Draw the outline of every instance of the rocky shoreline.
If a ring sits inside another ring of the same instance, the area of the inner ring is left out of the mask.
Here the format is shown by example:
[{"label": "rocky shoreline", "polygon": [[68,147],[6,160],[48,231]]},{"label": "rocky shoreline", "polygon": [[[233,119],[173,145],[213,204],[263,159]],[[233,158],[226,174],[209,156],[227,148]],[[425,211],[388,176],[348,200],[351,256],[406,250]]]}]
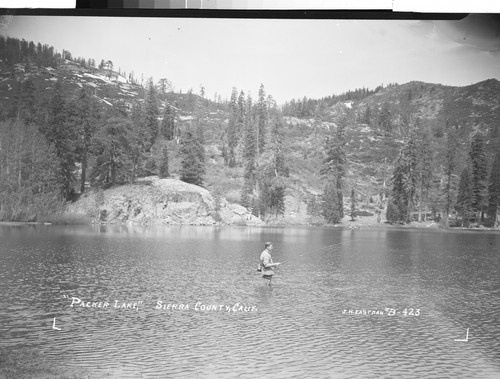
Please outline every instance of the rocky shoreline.
[{"label": "rocky shoreline", "polygon": [[217,198],[204,188],[175,179],[161,179],[157,177],[146,177],[133,184],[128,184],[104,190],[88,192],[75,202],[67,205],[63,216],[87,218],[91,223],[110,223],[169,225],[231,225],[235,224],[252,225],[264,225],[263,221],[251,214],[249,210],[239,204],[232,204],[222,197]]},{"label": "rocky shoreline", "polygon": [[333,225],[312,222],[306,211],[306,205],[293,198],[287,198],[287,211],[284,216],[263,220],[253,215],[250,210],[238,204],[229,203],[225,198],[213,196],[207,189],[172,178],[162,179],[155,176],[139,179],[135,184],[128,184],[104,190],[90,191],[79,198],[76,202],[67,204],[63,214],[45,222],[0,222],[0,225],[15,226],[20,225],[55,224],[114,224],[137,225],[188,225],[221,226],[225,225],[291,227],[297,226],[310,227],[342,228],[354,230],[363,229],[430,229],[476,231],[500,231],[500,228],[462,228],[458,227],[446,228],[442,224],[431,221],[413,222],[402,225],[390,224],[382,220],[377,220],[377,215],[357,216],[354,221],[346,215],[339,224]]}]

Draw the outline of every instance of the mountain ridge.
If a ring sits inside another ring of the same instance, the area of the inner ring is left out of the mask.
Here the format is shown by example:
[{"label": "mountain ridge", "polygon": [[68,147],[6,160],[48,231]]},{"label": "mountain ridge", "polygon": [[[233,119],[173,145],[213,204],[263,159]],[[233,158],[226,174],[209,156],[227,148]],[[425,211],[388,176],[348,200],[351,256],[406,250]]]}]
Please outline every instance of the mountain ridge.
[{"label": "mountain ridge", "polygon": [[[281,115],[283,122],[284,143],[290,168],[290,176],[286,190],[287,204],[294,209],[286,210],[283,219],[292,218],[301,223],[311,219],[311,215],[303,213],[307,205],[321,194],[323,183],[319,170],[324,160],[323,147],[326,139],[342,122],[346,123],[346,151],[349,162],[347,170],[345,196],[354,187],[362,200],[359,206],[373,212],[386,206],[384,202],[388,185],[393,164],[408,135],[411,119],[418,119],[420,129],[431,136],[434,176],[434,208],[440,208],[439,187],[443,180],[442,168],[445,152],[443,147],[445,134],[453,127],[458,129],[460,146],[465,148],[472,133],[478,130],[485,135],[489,165],[495,150],[499,148],[500,100],[500,81],[491,78],[465,86],[453,86],[415,81],[402,84],[393,84],[367,92],[367,96],[352,100],[339,100],[342,96],[326,99],[306,99],[285,104],[274,111]],[[77,99],[80,88],[87,88],[104,110],[122,104],[130,112],[134,102],[144,102],[146,88],[109,68],[85,67],[66,58],[56,67],[0,61],[0,100],[2,105],[1,116],[3,120],[15,117],[22,103],[22,88],[28,79],[33,83],[36,106],[41,110],[37,117],[42,120],[55,89],[55,83],[60,79],[65,99]],[[219,192],[234,203],[241,202],[240,192],[243,185],[243,169],[241,165],[234,168],[225,167],[223,156],[229,116],[229,103],[209,100],[190,91],[185,94],[162,90],[156,85],[159,96],[159,124],[167,105],[174,109],[177,128],[182,131],[202,124],[205,141],[205,149],[208,159],[204,186],[212,192]],[[178,141],[167,142],[170,152],[172,177],[177,179],[180,165]],[[390,130],[384,130],[381,122],[384,105],[388,108]],[[466,159],[466,150],[462,148],[457,157],[457,166],[462,167]],[[455,192],[459,175],[456,171],[453,184]]]}]

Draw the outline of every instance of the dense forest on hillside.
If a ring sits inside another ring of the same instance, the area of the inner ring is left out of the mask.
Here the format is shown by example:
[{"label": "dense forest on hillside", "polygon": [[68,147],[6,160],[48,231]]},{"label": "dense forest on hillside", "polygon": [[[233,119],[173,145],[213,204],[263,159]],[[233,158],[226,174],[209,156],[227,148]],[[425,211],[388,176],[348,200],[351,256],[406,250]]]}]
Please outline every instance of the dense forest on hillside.
[{"label": "dense forest on hillside", "polygon": [[66,202],[76,200],[87,191],[98,191],[149,176],[172,177],[209,189],[215,197],[223,196],[248,208],[257,216],[268,221],[286,218],[291,198],[306,204],[310,222],[335,224],[347,216],[353,219],[364,214],[381,214],[391,223],[403,223],[418,219],[440,220],[445,226],[494,225],[497,219],[500,190],[499,81],[489,80],[466,87],[453,87],[417,82],[380,86],[373,90],[363,88],[319,99],[292,100],[279,107],[261,83],[256,100],[249,93],[233,88],[229,100],[207,99],[202,85],[199,92],[176,93],[169,79],[135,79],[133,74],[116,71],[112,62],[103,59],[97,67],[94,59],[74,58],[69,51],[57,52],[51,46],[0,36],[0,220],[19,221],[42,221],[62,210]]}]

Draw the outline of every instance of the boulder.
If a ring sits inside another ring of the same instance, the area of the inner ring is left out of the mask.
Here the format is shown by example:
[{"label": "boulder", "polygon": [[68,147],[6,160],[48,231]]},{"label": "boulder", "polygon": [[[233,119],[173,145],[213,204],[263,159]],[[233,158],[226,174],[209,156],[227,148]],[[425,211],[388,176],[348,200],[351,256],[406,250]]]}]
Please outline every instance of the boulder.
[{"label": "boulder", "polygon": [[159,179],[157,176],[139,179],[135,184],[128,184],[104,190],[91,191],[85,194],[75,203],[68,204],[65,213],[69,215],[77,215],[89,217],[92,222],[101,223],[159,224],[186,225],[210,225],[233,224],[258,225],[263,223],[260,219],[254,216],[243,206],[236,204],[229,204],[225,198],[220,198],[216,201],[210,192],[204,188],[175,179]]}]

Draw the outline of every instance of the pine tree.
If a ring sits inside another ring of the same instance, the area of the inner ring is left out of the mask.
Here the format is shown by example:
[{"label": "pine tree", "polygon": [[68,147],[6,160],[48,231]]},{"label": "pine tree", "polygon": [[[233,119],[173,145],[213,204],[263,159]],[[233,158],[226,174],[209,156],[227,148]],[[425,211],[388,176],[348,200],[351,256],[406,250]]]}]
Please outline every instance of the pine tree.
[{"label": "pine tree", "polygon": [[335,180],[326,181],[322,197],[323,206],[322,204],[323,215],[327,223],[335,224],[339,223],[342,217],[340,210],[343,205],[339,203],[338,187]]},{"label": "pine tree", "polygon": [[233,87],[231,98],[229,106],[229,117],[227,131],[227,149],[228,151],[227,156],[228,167],[236,167],[236,156],[235,152],[237,147],[238,142],[237,119],[238,106],[237,105],[237,90]]},{"label": "pine tree", "polygon": [[42,127],[42,131],[49,141],[54,144],[55,150],[57,155],[60,168],[59,180],[61,192],[64,198],[69,198],[74,179],[73,172],[75,169],[75,163],[76,153],[75,155],[76,144],[75,140],[77,136],[72,129],[72,125],[69,121],[72,116],[70,113],[71,109],[68,109],[64,100],[62,90],[62,81],[56,81],[55,92],[50,101],[49,110],[49,118],[47,124]]},{"label": "pine tree", "polygon": [[378,121],[379,128],[384,131],[385,135],[389,135],[392,131],[392,127],[391,114],[389,105],[386,101],[382,106],[382,108],[379,114]]},{"label": "pine tree", "polygon": [[175,110],[170,104],[166,104],[164,112],[164,114],[162,122],[162,131],[164,138],[170,141],[174,138],[175,128]]},{"label": "pine tree", "polygon": [[[326,183],[324,188],[323,199],[323,213],[328,223],[337,223],[344,217],[343,206],[343,180],[346,171],[347,161],[344,149],[345,137],[345,125],[342,119],[337,129],[335,139],[331,138],[326,138],[325,149],[326,156],[320,172]],[[336,197],[335,201],[333,201],[333,196],[334,192]]]},{"label": "pine tree", "polygon": [[245,184],[244,185],[244,191],[249,191],[249,193],[252,193],[256,182],[257,161],[257,133],[255,125],[250,119],[246,125],[245,131],[244,148],[244,152],[243,156],[244,162],[244,173],[243,175]]},{"label": "pine tree", "polygon": [[422,207],[425,203],[425,208],[427,208],[427,202],[429,195],[430,188],[432,180],[432,163],[433,159],[430,140],[428,134],[424,133],[421,139],[419,150],[418,172],[419,182],[419,222],[422,218]]},{"label": "pine tree", "polygon": [[341,144],[337,141],[330,137],[327,137],[324,148],[326,153],[326,156],[323,162],[323,165],[320,171],[320,175],[327,176],[338,177],[342,178],[345,173],[345,169],[346,159],[344,151]]},{"label": "pine tree", "polygon": [[252,122],[248,122],[245,132],[244,151],[243,155],[244,163],[243,179],[242,198],[242,205],[247,207],[250,206],[251,199],[257,180],[257,134],[255,128],[255,124]]},{"label": "pine tree", "polygon": [[402,218],[400,212],[399,206],[395,201],[394,197],[390,196],[387,203],[386,214],[386,218],[389,223],[391,223],[400,222],[401,218]]},{"label": "pine tree", "polygon": [[245,126],[249,123],[255,123],[256,119],[256,114],[255,110],[256,106],[254,106],[252,97],[250,92],[248,92],[245,104],[246,105],[245,112]]},{"label": "pine tree", "polygon": [[54,145],[49,143],[45,136],[41,134],[36,125],[32,124],[27,124],[22,120],[10,120],[0,123],[0,221],[41,221],[48,215],[57,213],[61,208],[64,202],[60,188],[60,165],[55,150]]},{"label": "pine tree", "polygon": [[368,104],[364,112],[363,116],[362,121],[364,124],[371,125],[372,115],[371,109],[369,105]]},{"label": "pine tree", "polygon": [[271,140],[267,146],[266,150],[259,159],[258,165],[260,174],[258,179],[259,197],[258,201],[260,210],[261,217],[267,214],[283,215],[285,211],[285,191],[287,184],[286,178],[289,176],[289,169],[287,164],[283,146],[282,123],[281,119],[277,118],[273,124],[272,135]]},{"label": "pine tree", "polygon": [[444,225],[448,227],[448,220],[452,203],[453,203],[451,190],[452,184],[452,179],[455,169],[456,164],[457,146],[458,142],[456,129],[452,126],[447,133],[446,146],[446,161],[445,168],[446,182],[444,190],[445,201],[444,218]]},{"label": "pine tree", "polygon": [[408,208],[408,196],[405,188],[406,178],[406,161],[403,149],[402,149],[394,165],[394,171],[391,179],[392,185],[392,191],[388,201],[386,217],[390,223],[399,222],[403,222],[407,220]]},{"label": "pine tree", "polygon": [[182,181],[200,186],[203,184],[203,176],[205,173],[204,148],[198,140],[198,139],[194,137],[191,131],[186,131],[181,139],[181,146],[179,152],[181,159],[181,168],[180,172]]},{"label": "pine tree", "polygon": [[286,160],[284,144],[283,123],[281,117],[277,116],[273,122],[273,126],[271,132],[271,139],[268,150],[272,159],[272,168],[276,176],[287,177],[289,176],[289,168]]},{"label": "pine tree", "polygon": [[488,188],[489,192],[488,205],[488,212],[489,226],[494,228],[497,223],[498,211],[500,207],[500,152],[496,152],[489,178],[489,184]]},{"label": "pine tree", "polygon": [[472,211],[479,214],[482,222],[484,219],[484,213],[486,209],[487,195],[486,197],[487,185],[487,162],[484,138],[478,131],[472,136],[469,152],[469,156],[471,163],[471,170],[472,202]]},{"label": "pine tree", "polygon": [[76,116],[76,127],[80,136],[77,146],[77,151],[78,157],[81,163],[81,183],[80,192],[84,194],[85,188],[85,183],[87,179],[87,175],[88,163],[91,153],[92,139],[97,130],[99,117],[99,111],[94,101],[83,87],[80,91],[79,96],[75,104]]},{"label": "pine tree", "polygon": [[392,203],[391,206],[397,208],[397,212],[394,208],[388,213],[387,218],[390,222],[411,222],[411,212],[417,200],[419,200],[418,191],[419,187],[421,192],[420,202],[422,202],[424,189],[429,185],[430,181],[428,168],[422,166],[429,161],[429,153],[428,146],[422,142],[419,149],[417,140],[418,136],[418,123],[412,117],[408,117],[406,122],[410,134],[395,163],[392,179],[393,188],[391,198]]},{"label": "pine tree", "polygon": [[123,115],[120,116],[120,111],[115,114],[111,113],[100,130],[96,134],[94,141],[94,150],[96,158],[91,174],[91,182],[93,186],[105,188],[116,185],[125,181],[127,177],[126,169],[128,165],[130,157],[130,147],[131,135],[133,128],[133,123]]},{"label": "pine tree", "polygon": [[167,92],[172,91],[172,83],[167,79],[165,78],[163,78],[158,81],[159,93],[161,99],[164,100],[166,99]]},{"label": "pine tree", "polygon": [[156,91],[152,79],[150,79],[148,83],[147,94],[145,101],[145,124],[146,128],[149,132],[150,136],[148,150],[149,151],[155,142],[158,136],[159,132],[158,119],[159,111],[157,102],[157,98]]},{"label": "pine tree", "polygon": [[128,137],[130,149],[129,153],[130,161],[130,165],[129,169],[130,175],[130,181],[132,184],[137,176],[145,175],[145,163],[148,159],[148,155],[147,151],[150,147],[150,131],[148,130],[145,122],[144,109],[141,103],[137,102],[132,105],[131,119],[133,127],[128,133]]},{"label": "pine tree", "polygon": [[181,131],[177,122],[176,121],[178,107],[178,103],[176,100],[171,108],[171,125],[173,133],[173,139],[174,139],[178,142],[179,139],[181,134]]},{"label": "pine tree", "polygon": [[469,226],[469,221],[473,211],[473,196],[474,194],[472,184],[470,170],[468,163],[462,171],[460,178],[457,197],[456,208],[458,212],[462,219],[462,226]]},{"label": "pine tree", "polygon": [[238,97],[237,109],[236,122],[236,128],[237,132],[240,136],[244,134],[245,126],[246,114],[247,116],[246,108],[245,95],[244,91],[240,91],[240,93]]},{"label": "pine tree", "polygon": [[264,86],[262,83],[259,89],[257,109],[258,127],[258,134],[257,132],[258,140],[258,153],[260,154],[264,153],[266,142],[267,129],[266,131],[268,120],[268,113],[265,95]]},{"label": "pine tree", "polygon": [[419,155],[417,150],[416,131],[412,130],[409,138],[403,150],[405,175],[403,177],[404,181],[403,182],[404,190],[406,194],[407,206],[407,210],[406,221],[409,222],[411,221],[410,215],[417,198],[417,191],[420,173],[418,167]]}]

